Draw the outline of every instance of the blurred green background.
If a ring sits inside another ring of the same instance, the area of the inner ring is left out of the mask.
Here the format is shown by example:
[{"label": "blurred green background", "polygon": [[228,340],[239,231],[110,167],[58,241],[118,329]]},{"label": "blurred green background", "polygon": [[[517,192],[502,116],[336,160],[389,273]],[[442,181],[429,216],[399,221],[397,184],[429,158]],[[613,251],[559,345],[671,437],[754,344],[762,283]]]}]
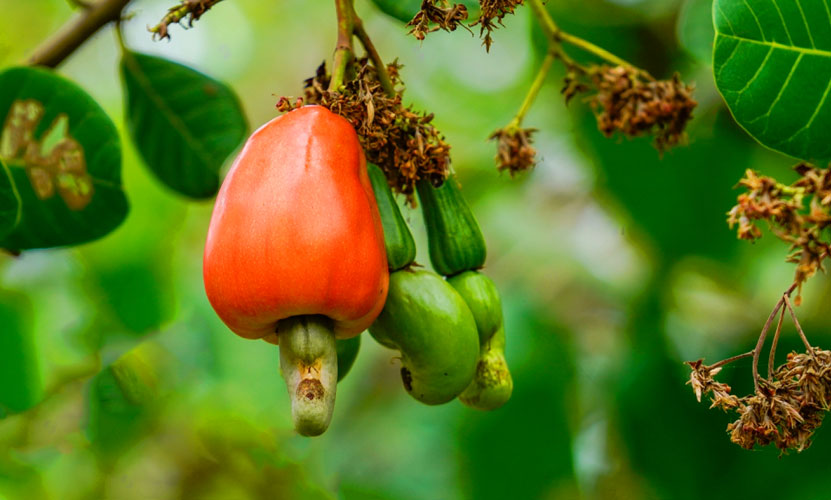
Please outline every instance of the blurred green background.
[{"label": "blurred green background", "polygon": [[[747,167],[791,182],[790,160],[758,146],[736,126],[714,88],[710,63],[712,32],[708,0],[548,0],[548,9],[564,29],[585,37],[664,78],[677,71],[696,85],[699,107],[689,130],[689,145],[660,156],[647,140],[605,139],[586,105],[576,100],[566,107],[559,93],[562,71],[555,70],[524,124],[536,128],[540,164],[529,174],[513,180],[494,169],[495,146],[485,138],[512,118],[545,52],[546,42],[526,7],[506,19],[489,54],[465,31],[433,33],[422,43],[404,35],[407,29],[365,0],[356,5],[383,57],[404,63],[405,100],[435,113],[435,122],[453,146],[453,163],[490,246],[486,272],[500,286],[506,311],[507,357],[516,383],[512,400],[500,410],[483,414],[455,402],[439,407],[422,406],[403,392],[394,355],[365,336],[356,365],[340,386],[333,424],[322,438],[306,439],[292,433],[287,393],[278,372],[278,348],[234,336],[215,316],[202,289],[201,256],[212,203],[192,203],[167,190],[142,166],[123,129],[117,43],[112,28],[102,30],[58,69],[96,97],[120,127],[124,146],[124,183],[132,208],[126,222],[102,240],[76,248],[26,252],[18,258],[0,254],[0,350],[29,352],[29,359],[3,360],[0,383],[10,414],[0,419],[0,499],[467,499],[827,498],[831,436],[821,428],[811,449],[779,459],[777,449],[745,451],[730,443],[724,428],[733,417],[695,403],[683,361],[704,357],[711,362],[751,349],[772,305],[793,278],[785,247],[768,235],[754,246],[737,240],[724,222],[738,192],[733,188]],[[153,43],[146,29],[163,15],[172,0],[135,0],[123,29],[130,48],[183,62],[230,84],[240,95],[252,128],[275,116],[277,96],[302,94],[302,83],[332,51],[336,39],[333,2],[236,0],[221,3],[187,32],[174,27],[172,42]],[[0,0],[0,68],[22,63],[36,45],[75,14],[66,0]],[[814,344],[827,347],[829,287],[823,275],[806,285],[800,319]],[[147,375],[147,393],[124,398],[113,374],[124,365]],[[752,389],[749,359],[727,367],[719,377],[741,393]],[[427,265],[425,234],[419,211],[407,210],[419,247],[418,261]],[[788,325],[780,353],[799,346]]]}]

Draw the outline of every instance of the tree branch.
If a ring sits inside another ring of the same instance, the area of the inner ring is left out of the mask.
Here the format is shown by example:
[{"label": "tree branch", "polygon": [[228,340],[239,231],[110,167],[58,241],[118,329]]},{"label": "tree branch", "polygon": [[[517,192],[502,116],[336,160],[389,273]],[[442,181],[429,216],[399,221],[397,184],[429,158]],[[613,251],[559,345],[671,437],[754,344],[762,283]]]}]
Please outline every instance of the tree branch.
[{"label": "tree branch", "polygon": [[354,31],[373,63],[375,67],[378,78],[388,97],[394,97],[396,93],[385,64],[376,49],[368,34],[364,29],[362,20],[353,11]]},{"label": "tree branch", "polygon": [[520,109],[506,128],[507,129],[519,129],[525,116],[530,109],[544,83],[545,79],[549,72],[555,57],[555,51],[551,47],[544,59],[536,76],[522,104]]},{"label": "tree branch", "polygon": [[29,60],[29,64],[53,68],[57,66],[103,26],[120,18],[122,11],[131,0],[102,0],[81,11],[80,15],[66,24],[53,36],[36,48]]},{"label": "tree branch", "polygon": [[354,27],[353,20],[353,11],[352,0],[335,0],[337,16],[338,35],[336,49],[334,54],[332,76],[328,90],[335,91],[344,83],[346,76],[348,66],[353,57],[353,53],[352,40]]}]

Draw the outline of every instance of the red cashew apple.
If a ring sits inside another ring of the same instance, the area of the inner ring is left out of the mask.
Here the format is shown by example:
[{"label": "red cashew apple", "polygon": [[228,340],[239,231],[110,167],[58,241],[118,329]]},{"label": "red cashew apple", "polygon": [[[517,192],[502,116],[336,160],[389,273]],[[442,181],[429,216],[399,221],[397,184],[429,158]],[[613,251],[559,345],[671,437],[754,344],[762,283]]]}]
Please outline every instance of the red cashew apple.
[{"label": "red cashew apple", "polygon": [[213,211],[204,254],[203,273],[208,299],[223,322],[238,335],[250,339],[262,338],[280,345],[280,364],[292,401],[292,413],[297,431],[305,435],[320,435],[329,425],[336,391],[337,371],[335,339],[356,336],[375,320],[385,303],[389,279],[381,220],[356,132],[345,119],[320,106],[305,106],[272,120],[251,135],[224,180]]}]

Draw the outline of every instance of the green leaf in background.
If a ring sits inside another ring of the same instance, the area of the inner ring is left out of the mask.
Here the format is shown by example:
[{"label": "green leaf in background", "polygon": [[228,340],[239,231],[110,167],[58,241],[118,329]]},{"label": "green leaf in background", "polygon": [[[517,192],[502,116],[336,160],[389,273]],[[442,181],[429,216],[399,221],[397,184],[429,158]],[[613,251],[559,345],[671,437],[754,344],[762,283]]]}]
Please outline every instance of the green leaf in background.
[{"label": "green leaf in background", "polygon": [[164,352],[153,342],[146,342],[124,354],[110,365],[106,367],[91,380],[88,396],[88,411],[87,434],[95,449],[100,452],[111,457],[116,456],[136,439],[139,431],[145,423],[157,400],[166,373]]},{"label": "green leaf in background", "polygon": [[89,271],[88,275],[100,288],[102,305],[98,312],[110,311],[128,331],[134,334],[140,334],[159,328],[172,314],[173,307],[170,289],[169,276],[159,269],[161,258],[151,253],[147,253],[147,262],[134,259],[120,262],[120,266],[107,267],[99,266]]},{"label": "green leaf in background", "polygon": [[[515,382],[515,390],[511,398],[502,408],[488,412],[466,410],[459,433],[459,447],[466,457],[464,477],[470,477],[470,498],[481,500],[560,498],[578,498],[574,468],[573,445],[570,423],[575,414],[577,395],[569,392],[575,381],[575,366],[573,336],[561,326],[541,317],[546,313],[534,309],[532,296],[521,294],[506,295],[506,331],[509,359],[513,343],[530,343],[535,354],[524,363],[511,364]],[[535,375],[544,372],[544,377]]]},{"label": "green leaf in background", "polygon": [[712,62],[713,52],[714,29],[712,22],[712,0],[685,0],[679,13],[676,31],[682,47],[700,61],[708,64]]},{"label": "green leaf in background", "polygon": [[247,125],[239,100],[229,87],[195,70],[169,60],[124,50],[121,67],[126,95],[126,120],[133,140],[145,163],[166,185],[184,195],[199,199],[215,196],[219,186],[219,171],[227,157],[240,145],[247,133]]},{"label": "green leaf in background", "polygon": [[[110,232],[124,220],[128,211],[128,203],[121,184],[121,149],[117,130],[110,119],[96,102],[82,89],[72,82],[44,69],[25,67],[15,67],[0,73],[0,116],[3,121],[0,133],[0,157],[11,177],[11,187],[18,195],[21,209],[14,227],[0,239],[0,247],[15,250],[79,244],[98,238]],[[4,188],[5,180],[0,180],[0,200],[8,187]]]},{"label": "green leaf in background", "polygon": [[714,53],[714,72],[717,86],[738,123],[752,136],[767,147],[804,160],[815,161],[831,159],[831,141],[827,132],[831,127],[831,9],[828,0],[777,1],[773,0],[714,0],[713,14],[716,31]]},{"label": "green leaf in background", "polygon": [[[578,140],[587,153],[594,157],[598,168],[598,197],[612,197],[627,214],[629,220],[622,230],[636,237],[645,237],[657,251],[655,257],[664,262],[672,262],[686,255],[698,255],[724,260],[735,254],[741,243],[727,227],[724,214],[735,203],[736,191],[713,186],[732,186],[752,164],[755,144],[733,124],[726,112],[702,110],[690,129],[690,136],[695,138],[691,146],[677,148],[661,158],[646,138],[613,143],[599,133],[593,116],[584,112],[581,116],[581,134]],[[718,165],[712,162],[718,157]],[[655,261],[657,267],[664,265]]]},{"label": "green leaf in background", "polygon": [[32,329],[30,324],[31,306],[25,295],[2,291],[0,295],[0,382],[0,419],[7,414],[25,411],[39,402],[43,395]]},{"label": "green leaf in background", "polygon": [[0,161],[0,238],[5,237],[19,222],[21,207],[21,200],[15,188],[10,170]]}]

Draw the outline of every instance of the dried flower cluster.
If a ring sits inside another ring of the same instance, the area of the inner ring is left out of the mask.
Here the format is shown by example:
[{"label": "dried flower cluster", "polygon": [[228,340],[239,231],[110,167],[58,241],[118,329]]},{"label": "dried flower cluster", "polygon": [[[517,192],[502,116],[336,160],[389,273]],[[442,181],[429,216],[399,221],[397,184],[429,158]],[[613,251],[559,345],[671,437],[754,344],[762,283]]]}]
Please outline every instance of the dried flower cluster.
[{"label": "dried flower cluster", "polygon": [[[681,82],[677,74],[669,80],[656,80],[646,77],[642,71],[632,68],[621,66],[612,67],[601,65],[589,69],[591,88],[595,93],[589,100],[597,118],[599,129],[608,137],[619,131],[628,137],[633,137],[649,134],[654,135],[657,148],[662,152],[686,139],[685,128],[697,103],[692,97],[693,88]],[[573,96],[576,92],[584,90],[586,86],[567,79],[564,91],[567,99]]]},{"label": "dried flower cluster", "polygon": [[445,0],[423,0],[420,10],[416,14],[406,25],[412,27],[408,34],[412,34],[417,40],[424,40],[426,34],[441,29],[447,31],[454,31],[460,25],[467,29],[463,21],[467,20],[468,16],[467,8],[462,4],[451,4]]},{"label": "dried flower cluster", "polygon": [[506,15],[514,13],[515,8],[523,4],[523,0],[480,0],[480,17],[471,26],[480,25],[480,36],[483,40],[483,43],[488,51],[493,41],[490,33],[499,26],[503,25],[502,20]]},{"label": "dried flower cluster", "polygon": [[357,132],[368,161],[377,165],[383,169],[391,186],[412,201],[416,182],[424,178],[435,185],[440,185],[448,175],[450,146],[444,141],[444,137],[432,126],[433,114],[412,111],[412,106],[403,106],[399,74],[400,65],[396,62],[388,65],[387,70],[396,92],[393,98],[387,95],[381,85],[374,67],[364,58],[352,62],[356,77],[350,80],[338,91],[328,91],[329,77],[323,64],[319,67],[315,76],[305,81],[305,98],[292,100],[285,97],[281,98],[277,106],[282,111],[288,111],[304,104],[319,104],[348,119]]},{"label": "dried flower cluster", "polygon": [[729,385],[716,382],[713,378],[721,369],[708,367],[700,360],[688,363],[692,370],[690,382],[700,402],[702,395],[711,394],[712,407],[736,411],[740,418],[727,426],[732,441],[746,449],[751,449],[756,445],[765,446],[773,443],[782,451],[793,449],[800,452],[810,446],[813,433],[819,427],[831,401],[831,352],[812,348],[805,353],[790,353],[785,364],[776,369],[769,380],[760,378],[758,390],[754,394],[740,398],[731,394]]},{"label": "dried flower cluster", "polygon": [[500,171],[508,170],[512,177],[518,173],[525,171],[535,166],[536,162],[536,151],[532,144],[531,136],[537,129],[513,127],[510,126],[503,129],[499,129],[492,134],[488,139],[497,141],[497,154],[495,158],[499,172]]},{"label": "dried flower cluster", "polygon": [[794,168],[801,178],[791,185],[784,185],[770,177],[761,176],[749,169],[739,184],[749,191],[738,196],[738,204],[728,212],[728,222],[731,228],[738,226],[738,238],[752,241],[761,237],[762,233],[757,223],[763,219],[777,237],[790,244],[792,252],[786,260],[797,264],[795,281],[801,284],[823,268],[822,262],[831,252],[831,246],[826,229],[831,227],[831,171],[803,163]]},{"label": "dried flower cluster", "polygon": [[157,25],[148,29],[153,33],[153,39],[161,40],[166,38],[170,40],[169,27],[172,23],[182,25],[183,20],[187,20],[187,28],[192,27],[194,22],[198,20],[203,14],[216,4],[223,0],[182,0],[179,5],[169,8],[167,13]]},{"label": "dried flower cluster", "polygon": [[[412,27],[409,33],[415,36],[419,40],[423,40],[428,33],[441,29],[447,31],[453,31],[459,26],[469,29],[463,22],[468,19],[468,12],[465,5],[458,3],[454,4],[446,0],[423,0],[420,9],[407,25]],[[491,32],[499,26],[503,25],[502,20],[506,15],[514,13],[515,8],[523,4],[523,0],[480,0],[480,16],[470,26],[480,26],[480,36],[483,40],[483,44],[488,51],[493,42]]]}]

